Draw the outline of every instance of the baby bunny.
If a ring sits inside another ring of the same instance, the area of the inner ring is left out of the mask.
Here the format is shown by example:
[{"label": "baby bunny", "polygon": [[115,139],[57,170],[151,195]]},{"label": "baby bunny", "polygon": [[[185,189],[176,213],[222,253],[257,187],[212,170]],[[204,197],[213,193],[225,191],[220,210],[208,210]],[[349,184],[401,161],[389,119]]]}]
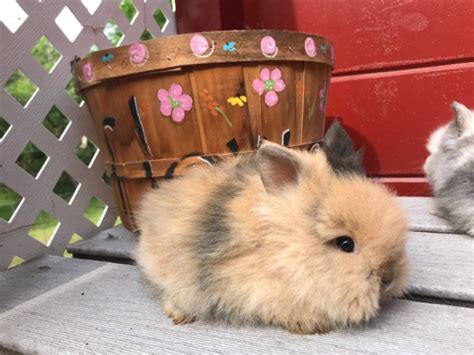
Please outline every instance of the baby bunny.
[{"label": "baby bunny", "polygon": [[338,327],[351,326],[369,320],[377,313],[381,299],[403,295],[406,277],[406,223],[400,207],[386,188],[356,173],[339,173],[331,167],[322,148],[312,152],[293,150],[265,141],[253,158],[238,157],[213,167],[199,168],[187,175],[173,180],[146,194],[141,202],[138,223],[141,234],[137,251],[137,261],[146,276],[159,287],[162,307],[175,323],[187,323],[197,319],[220,319],[235,324],[262,324],[280,326],[292,332],[304,334],[327,332]]},{"label": "baby bunny", "polygon": [[455,114],[454,119],[448,124],[438,129],[431,134],[427,146],[430,155],[425,162],[424,169],[428,180],[433,190],[435,201],[436,214],[449,220],[458,231],[474,236],[474,112],[457,102],[453,102],[451,106]]}]

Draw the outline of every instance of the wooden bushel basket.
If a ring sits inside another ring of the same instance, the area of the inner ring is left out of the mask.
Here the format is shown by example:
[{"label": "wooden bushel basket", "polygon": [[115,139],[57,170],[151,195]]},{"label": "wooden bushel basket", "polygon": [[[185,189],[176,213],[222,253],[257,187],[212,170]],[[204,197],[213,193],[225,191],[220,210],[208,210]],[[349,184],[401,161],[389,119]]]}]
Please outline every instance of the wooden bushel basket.
[{"label": "wooden bushel basket", "polygon": [[324,116],[331,70],[334,62],[333,46],[327,39],[310,34],[282,31],[226,31],[178,35],[96,52],[86,58],[73,63],[75,78],[91,114],[99,137],[99,146],[105,155],[108,174],[112,177],[112,185],[122,221],[128,229],[135,230],[133,215],[140,197],[148,188],[158,188],[162,179],[184,174],[191,167],[201,164],[211,164],[240,152],[254,153],[261,137],[294,148],[309,149],[313,143],[323,138]]}]

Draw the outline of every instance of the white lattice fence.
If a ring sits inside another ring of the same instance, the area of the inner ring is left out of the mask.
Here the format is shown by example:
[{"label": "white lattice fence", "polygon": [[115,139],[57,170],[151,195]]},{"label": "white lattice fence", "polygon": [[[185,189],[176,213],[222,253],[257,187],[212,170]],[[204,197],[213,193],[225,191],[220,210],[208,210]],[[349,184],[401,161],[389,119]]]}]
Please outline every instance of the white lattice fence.
[{"label": "white lattice fence", "polygon": [[[32,0],[17,0],[28,17],[14,34],[4,24],[0,23],[1,48],[0,55],[0,123],[3,128],[0,133],[0,186],[13,194],[21,196],[22,200],[8,221],[0,218],[0,270],[7,268],[15,256],[27,260],[43,254],[62,255],[73,234],[77,233],[83,238],[90,237],[102,229],[112,226],[117,216],[111,189],[101,178],[105,170],[100,153],[87,165],[77,158],[75,150],[86,135],[91,142],[98,142],[85,105],[79,104],[69,96],[65,89],[71,79],[69,60],[76,56],[84,57],[95,43],[101,50],[113,46],[102,30],[112,18],[124,35],[120,45],[138,41],[145,28],[155,36],[175,34],[174,2],[167,0],[132,0],[137,13],[130,23],[120,8],[121,0]],[[35,95],[24,106],[8,93],[5,87],[12,76],[18,69],[38,87]],[[32,49],[44,35],[62,56],[49,72],[42,67],[32,54]],[[50,240],[46,243],[37,240],[30,235],[30,230],[41,211],[60,221]],[[34,177],[17,163],[27,145],[31,148],[31,144],[48,158]],[[58,138],[45,127],[44,121],[54,106],[71,121]],[[77,182],[76,192],[68,203],[53,191],[64,173]],[[97,226],[84,217],[84,212],[94,196],[108,206]],[[80,24],[78,35],[68,33],[69,39],[55,21],[59,15],[66,16],[66,22],[75,20],[68,17],[66,6]],[[162,9],[158,17],[163,15],[170,21],[160,29],[156,19],[157,9]],[[82,2],[93,5],[86,8]],[[93,12],[94,4],[99,6]]]}]

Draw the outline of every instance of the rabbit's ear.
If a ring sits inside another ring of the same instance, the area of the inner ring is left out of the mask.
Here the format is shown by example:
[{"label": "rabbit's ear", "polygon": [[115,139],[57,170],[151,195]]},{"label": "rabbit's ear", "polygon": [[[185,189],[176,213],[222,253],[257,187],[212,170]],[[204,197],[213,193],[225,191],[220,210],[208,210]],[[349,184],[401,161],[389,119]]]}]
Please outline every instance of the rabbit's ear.
[{"label": "rabbit's ear", "polygon": [[268,193],[276,193],[281,190],[281,189],[297,183],[302,167],[301,162],[297,155],[289,149],[270,142],[265,141],[257,151],[257,160],[261,179]]},{"label": "rabbit's ear", "polygon": [[474,114],[466,107],[462,104],[455,101],[451,105],[451,107],[455,113],[455,117],[454,119],[461,135],[467,131],[474,130]]},{"label": "rabbit's ear", "polygon": [[346,157],[350,156],[353,152],[353,144],[351,138],[341,125],[339,121],[335,120],[324,136],[324,145],[337,155],[341,157]]}]

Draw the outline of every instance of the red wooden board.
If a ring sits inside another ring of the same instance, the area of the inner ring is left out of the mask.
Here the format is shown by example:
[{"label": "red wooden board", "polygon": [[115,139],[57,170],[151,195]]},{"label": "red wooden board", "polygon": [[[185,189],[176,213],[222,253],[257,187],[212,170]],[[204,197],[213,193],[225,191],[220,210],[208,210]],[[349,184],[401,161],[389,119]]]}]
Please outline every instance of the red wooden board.
[{"label": "red wooden board", "polygon": [[251,28],[284,29],[321,34],[328,37],[335,44],[336,54],[336,72],[343,72],[412,65],[430,62],[452,62],[465,61],[474,59],[474,2],[470,0],[419,0],[415,1],[405,0],[310,0],[234,0],[221,2],[221,17],[223,21],[223,29],[230,29],[239,23],[236,19],[239,13],[235,9],[241,6],[243,10],[243,25]]},{"label": "red wooden board", "polygon": [[427,156],[425,145],[430,133],[439,126],[449,121],[453,117],[449,105],[454,99],[474,108],[474,63],[378,73],[338,77],[331,80],[328,102],[327,116],[339,116],[358,146],[364,146],[366,150],[365,163],[368,172],[372,174],[385,175],[421,176],[423,163]]}]

